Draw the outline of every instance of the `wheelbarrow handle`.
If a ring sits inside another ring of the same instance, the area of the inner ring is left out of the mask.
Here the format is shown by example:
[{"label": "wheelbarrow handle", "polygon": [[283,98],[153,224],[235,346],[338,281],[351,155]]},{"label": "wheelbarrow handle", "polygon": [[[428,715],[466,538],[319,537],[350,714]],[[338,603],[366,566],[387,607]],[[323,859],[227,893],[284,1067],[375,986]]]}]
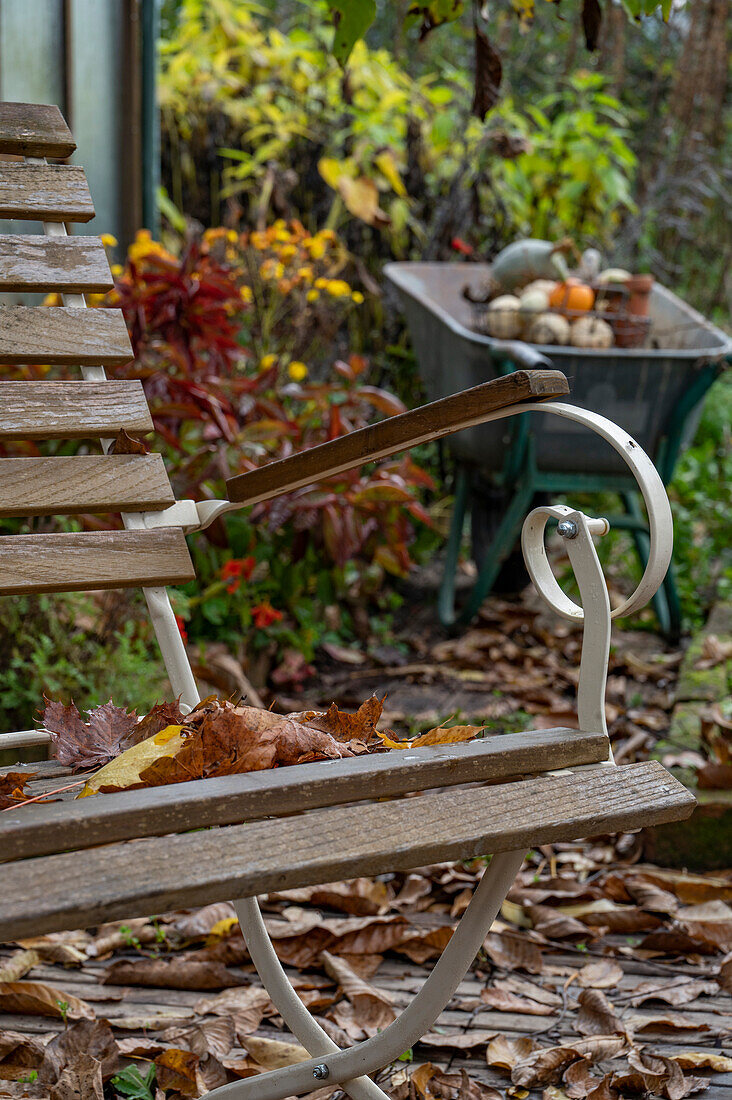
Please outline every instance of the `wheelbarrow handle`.
[{"label": "wheelbarrow handle", "polygon": [[554,364],[550,359],[538,351],[530,344],[519,341],[502,341],[492,340],[491,345],[491,353],[497,357],[505,358],[513,361],[517,367],[525,369],[554,369]]}]

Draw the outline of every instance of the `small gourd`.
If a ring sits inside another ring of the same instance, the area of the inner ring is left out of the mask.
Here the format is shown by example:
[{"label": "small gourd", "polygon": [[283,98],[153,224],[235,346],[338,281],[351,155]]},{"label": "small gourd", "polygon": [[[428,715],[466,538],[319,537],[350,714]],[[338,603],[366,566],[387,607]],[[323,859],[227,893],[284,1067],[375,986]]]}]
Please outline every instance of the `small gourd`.
[{"label": "small gourd", "polygon": [[535,239],[522,239],[514,242],[503,249],[494,259],[491,266],[493,276],[499,281],[504,290],[510,291],[533,279],[554,277],[560,279],[567,278],[567,267],[562,253],[566,246],[564,242],[556,243]]},{"label": "small gourd", "polygon": [[533,320],[528,330],[526,340],[538,344],[565,344],[569,343],[570,331],[569,323],[561,314],[546,312],[541,314]]},{"label": "small gourd", "polygon": [[520,297],[519,311],[523,323],[528,323],[535,316],[548,310],[549,306],[549,294],[542,289],[535,287],[523,291]]},{"label": "small gourd", "polygon": [[577,319],[572,323],[570,333],[570,343],[575,347],[602,349],[612,347],[614,340],[612,328],[608,323],[600,318],[590,316],[586,316]]},{"label": "small gourd", "polygon": [[599,286],[621,285],[631,278],[630,272],[619,268],[609,268],[599,273],[597,277],[596,281]]},{"label": "small gourd", "polygon": [[517,336],[521,329],[521,319],[519,311],[520,303],[518,298],[512,295],[502,295],[490,301],[484,319],[485,328],[491,336],[502,339],[511,339]]},{"label": "small gourd", "polygon": [[565,282],[557,284],[549,299],[551,308],[573,311],[586,311],[592,309],[595,299],[595,294],[591,287],[582,283],[577,278],[569,278]]},{"label": "small gourd", "polygon": [[521,293],[521,297],[531,291],[540,290],[549,297],[554,290],[557,284],[557,280],[545,279],[536,279],[525,286]]}]

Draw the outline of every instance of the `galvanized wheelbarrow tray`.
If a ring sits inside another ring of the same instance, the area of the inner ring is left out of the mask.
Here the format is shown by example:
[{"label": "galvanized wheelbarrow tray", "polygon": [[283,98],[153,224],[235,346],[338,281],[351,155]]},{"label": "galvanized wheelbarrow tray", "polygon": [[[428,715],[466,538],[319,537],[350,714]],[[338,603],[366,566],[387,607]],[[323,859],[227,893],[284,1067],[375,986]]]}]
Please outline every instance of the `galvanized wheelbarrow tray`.
[{"label": "galvanized wheelbarrow tray", "polygon": [[[490,270],[487,264],[392,263],[385,266],[385,275],[397,287],[428,398],[435,399],[515,369],[554,366],[567,374],[571,388],[570,402],[583,408],[597,410],[622,425],[652,457],[666,485],[671,479],[680,451],[691,442],[699,422],[703,397],[726,361],[732,360],[732,339],[664,287],[656,283],[650,299],[650,328],[646,347],[599,349],[531,345],[520,341],[500,341],[472,330],[474,308],[461,291],[484,282]],[[516,544],[524,514],[537,493],[592,491],[618,493],[626,513],[612,518],[613,526],[630,530],[642,564],[648,559],[648,533],[639,498],[625,472],[622,460],[604,441],[547,414],[517,417],[513,429],[497,423],[469,429],[452,437],[449,444],[458,462],[454,511],[439,602],[440,619],[446,627],[469,621],[491,589]],[[455,574],[466,511],[472,513],[473,551],[480,573],[462,612],[456,615],[454,598]],[[671,637],[678,636],[681,623],[678,597],[671,568],[654,602],[662,630]]]}]

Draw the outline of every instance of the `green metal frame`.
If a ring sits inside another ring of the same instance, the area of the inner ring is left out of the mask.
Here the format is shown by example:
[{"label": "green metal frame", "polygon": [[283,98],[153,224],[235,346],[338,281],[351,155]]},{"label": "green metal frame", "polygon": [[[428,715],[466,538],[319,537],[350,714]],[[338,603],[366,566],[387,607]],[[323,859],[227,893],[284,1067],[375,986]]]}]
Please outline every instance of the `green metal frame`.
[{"label": "green metal frame", "polygon": [[[513,433],[503,470],[492,478],[495,483],[509,490],[511,498],[469,596],[458,612],[455,605],[455,583],[466,515],[470,507],[470,466],[459,465],[456,477],[454,510],[447,545],[443,578],[438,597],[438,612],[441,623],[449,629],[456,629],[472,619],[491,590],[506,559],[516,545],[524,518],[536,493],[562,494],[594,492],[619,494],[625,513],[607,517],[612,528],[629,530],[643,569],[648,561],[649,533],[634,480],[624,476],[542,471],[536,466],[534,437],[528,415],[516,417],[512,429]],[[705,395],[722,368],[721,363],[709,363],[702,366],[696,379],[678,404],[653,459],[665,485],[670,483],[684,440],[684,430],[689,417]],[[663,634],[674,641],[681,633],[681,608],[672,565],[652,602]],[[510,373],[518,368],[512,361],[500,363],[499,374]]]}]

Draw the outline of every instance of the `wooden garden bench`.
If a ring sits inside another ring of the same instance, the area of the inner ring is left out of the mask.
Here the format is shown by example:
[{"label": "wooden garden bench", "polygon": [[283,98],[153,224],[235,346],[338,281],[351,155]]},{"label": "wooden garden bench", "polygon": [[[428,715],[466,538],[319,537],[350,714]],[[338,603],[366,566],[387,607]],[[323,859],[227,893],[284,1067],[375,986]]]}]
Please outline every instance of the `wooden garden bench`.
[{"label": "wooden garden bench", "polygon": [[[142,586],[174,692],[189,709],[200,699],[165,587],[189,581],[195,576],[184,537],[223,514],[462,428],[520,413],[557,415],[598,432],[623,456],[639,481],[649,513],[652,546],[648,567],[635,593],[612,613],[592,537],[605,532],[607,524],[562,506],[535,509],[525,523],[522,546],[538,591],[563,618],[585,624],[579,688],[579,727],[484,738],[473,743],[346,759],[51,804],[29,805],[0,815],[0,939],[5,940],[233,898],[252,959],[279,1012],[312,1056],[310,1061],[216,1089],[211,1097],[268,1100],[309,1092],[319,1080],[342,1085],[355,1100],[387,1100],[368,1074],[402,1054],[431,1027],[474,958],[530,846],[681,819],[693,811],[694,798],[656,762],[614,766],[603,711],[611,616],[626,614],[647,602],[665,574],[671,551],[671,515],[664,489],[652,463],[626,433],[602,417],[552,400],[569,392],[564,375],[546,368],[515,373],[229,480],[227,501],[175,501],[160,455],[107,455],[105,444],[123,428],[130,434],[151,432],[152,422],[140,382],[105,380],[105,367],[130,360],[131,349],[121,311],[85,308],[84,293],[103,291],[112,284],[102,244],[97,238],[67,236],[64,223],[90,220],[94,211],[82,168],[44,160],[66,157],[75,145],[56,107],[4,103],[0,108],[0,152],[26,158],[0,160],[0,216],[43,222],[43,235],[0,236],[0,291],[61,291],[63,308],[0,305],[0,363],[66,364],[81,368],[79,381],[0,381],[0,440],[101,439],[95,455],[0,459],[0,515],[10,517],[121,511],[125,530],[0,536],[0,595]],[[256,902],[256,894],[485,854],[495,853],[457,930],[419,995],[392,1026],[361,1044],[341,1052],[314,1020],[291,987],[270,943]],[[558,519],[583,600],[584,612],[558,589],[543,546],[547,519]],[[47,741],[44,730],[0,736],[0,748]]]}]

